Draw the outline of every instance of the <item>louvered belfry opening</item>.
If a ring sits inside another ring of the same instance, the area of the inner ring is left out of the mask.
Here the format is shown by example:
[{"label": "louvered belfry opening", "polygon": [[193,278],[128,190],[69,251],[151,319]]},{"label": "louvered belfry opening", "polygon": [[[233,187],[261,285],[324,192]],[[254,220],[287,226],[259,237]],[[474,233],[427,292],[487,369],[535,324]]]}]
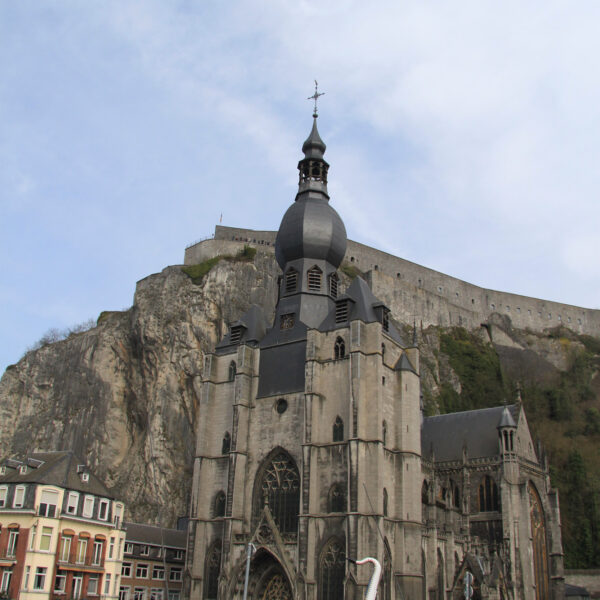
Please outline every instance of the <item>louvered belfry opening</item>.
[{"label": "louvered belfry opening", "polygon": [[347,321],[348,319],[349,308],[347,300],[341,300],[336,303],[336,311],[335,315],[336,323],[341,323]]},{"label": "louvered belfry opening", "polygon": [[285,276],[285,294],[289,294],[297,291],[298,277],[298,272],[294,269],[290,269]]},{"label": "louvered belfry opening", "polygon": [[321,291],[322,279],[322,270],[315,266],[308,270],[307,275],[308,291]]},{"label": "louvered belfry opening", "polygon": [[284,452],[279,452],[266,467],[262,475],[261,490],[264,500],[267,504],[280,532],[289,536],[297,535],[300,492],[300,479],[299,472],[293,460]]}]

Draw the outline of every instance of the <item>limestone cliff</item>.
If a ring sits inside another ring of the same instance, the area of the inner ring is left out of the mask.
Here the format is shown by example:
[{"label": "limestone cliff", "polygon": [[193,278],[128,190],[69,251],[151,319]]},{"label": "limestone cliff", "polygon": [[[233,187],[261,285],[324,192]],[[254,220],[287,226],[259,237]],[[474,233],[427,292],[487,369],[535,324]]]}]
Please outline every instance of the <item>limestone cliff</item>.
[{"label": "limestone cliff", "polygon": [[[236,319],[253,303],[263,306],[268,319],[274,312],[279,271],[271,252],[259,250],[255,256],[213,257],[193,280],[180,266],[173,266],[138,282],[131,310],[101,314],[96,327],[26,354],[18,363],[9,367],[0,382],[0,457],[33,449],[70,449],[87,458],[98,475],[127,503],[130,519],[174,525],[176,517],[187,514],[191,479],[200,377],[204,353],[212,350],[230,322]],[[552,450],[553,438],[580,437],[579,449],[597,443],[600,432],[600,414],[597,431],[586,422],[599,406],[598,340],[558,329],[540,333],[514,329],[506,316],[493,315],[481,326],[467,329],[417,325],[417,337],[422,353],[422,385],[427,412],[459,410],[494,404],[514,398],[516,381],[523,383],[523,399],[535,432],[548,441]],[[396,277],[388,288],[378,278],[377,293],[395,315],[405,315]],[[550,457],[561,466],[567,459],[568,445]],[[343,270],[342,289],[349,284],[353,272],[348,263]],[[413,338],[413,323],[401,323],[407,342]],[[581,398],[570,391],[580,383],[584,387]],[[569,375],[579,363],[576,381]],[[582,372],[580,356],[587,361]]]}]

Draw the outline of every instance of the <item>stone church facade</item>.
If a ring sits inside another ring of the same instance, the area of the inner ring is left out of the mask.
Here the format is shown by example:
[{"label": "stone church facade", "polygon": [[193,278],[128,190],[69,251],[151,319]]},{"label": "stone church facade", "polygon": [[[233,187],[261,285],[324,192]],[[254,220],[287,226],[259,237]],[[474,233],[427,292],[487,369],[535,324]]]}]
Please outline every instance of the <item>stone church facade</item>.
[{"label": "stone church facade", "polygon": [[342,220],[329,203],[325,145],[318,134],[315,114],[312,131],[303,146],[298,195],[282,220],[274,248],[282,273],[274,322],[267,324],[260,308],[255,306],[233,324],[213,354],[205,356],[188,539],[189,597],[194,600],[242,598],[247,544],[256,546],[250,565],[248,599],[350,600],[362,598],[371,574],[368,566],[356,566],[345,558],[377,557],[383,566],[379,595],[382,600],[463,598],[465,572],[473,574],[473,598],[564,598],[564,586],[558,498],[550,486],[547,466],[533,445],[520,399],[508,406],[423,418],[419,376],[419,351],[415,340],[404,340],[389,311],[359,276],[343,291],[337,272],[346,251],[346,233]]}]

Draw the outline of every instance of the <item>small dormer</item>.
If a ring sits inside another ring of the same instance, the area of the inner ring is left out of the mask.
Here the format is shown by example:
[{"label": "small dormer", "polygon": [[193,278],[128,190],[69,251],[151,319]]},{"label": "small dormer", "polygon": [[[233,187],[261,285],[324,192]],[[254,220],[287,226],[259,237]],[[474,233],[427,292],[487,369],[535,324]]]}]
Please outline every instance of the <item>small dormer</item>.
[{"label": "small dormer", "polygon": [[79,464],[78,466],[77,464],[77,472],[80,477],[82,482],[86,483],[89,482],[89,471],[87,466],[83,464]]},{"label": "small dormer", "polygon": [[238,344],[241,340],[244,328],[241,324],[232,324],[230,331],[230,344]]},{"label": "small dormer", "polygon": [[377,317],[377,320],[382,324],[383,332],[388,332],[390,328],[390,310],[382,302],[378,302],[373,305],[373,309]]}]

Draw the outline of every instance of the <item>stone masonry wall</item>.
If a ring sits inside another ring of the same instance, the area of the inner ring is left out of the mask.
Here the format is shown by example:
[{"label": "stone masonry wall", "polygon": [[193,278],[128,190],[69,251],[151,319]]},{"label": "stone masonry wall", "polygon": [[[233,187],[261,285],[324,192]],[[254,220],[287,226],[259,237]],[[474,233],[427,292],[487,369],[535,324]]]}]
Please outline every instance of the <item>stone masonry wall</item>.
[{"label": "stone masonry wall", "polygon": [[[483,288],[359,243],[349,240],[344,262],[366,273],[375,295],[386,301],[396,317],[409,324],[416,318],[423,327],[431,325],[448,326],[459,325],[472,329],[487,321],[492,314],[499,313],[509,316],[514,327],[538,332],[562,325],[578,333],[600,336],[600,310],[590,309]],[[274,252],[275,232],[216,226],[213,239],[204,240],[185,249],[185,265],[196,264],[219,254],[235,254],[246,244],[268,252]]]}]

